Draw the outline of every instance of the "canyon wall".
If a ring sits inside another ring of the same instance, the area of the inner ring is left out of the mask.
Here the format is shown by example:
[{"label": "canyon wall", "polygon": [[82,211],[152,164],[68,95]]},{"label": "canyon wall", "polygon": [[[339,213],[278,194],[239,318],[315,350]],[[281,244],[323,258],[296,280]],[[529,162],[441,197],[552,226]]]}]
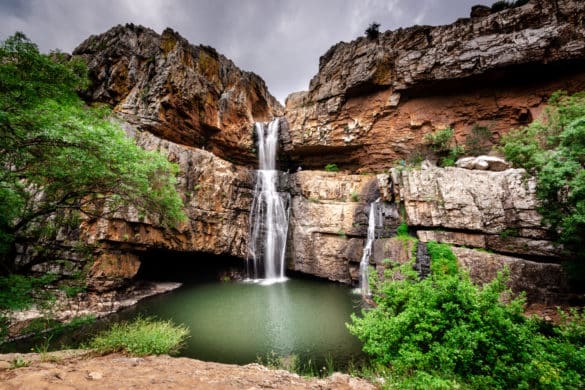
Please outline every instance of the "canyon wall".
[{"label": "canyon wall", "polygon": [[[394,237],[396,228],[403,221],[421,242],[436,241],[453,244],[460,262],[478,282],[486,281],[506,265],[512,272],[511,285],[515,291],[526,290],[530,299],[551,302],[573,299],[570,283],[560,264],[564,257],[537,213],[534,179],[521,170],[485,171],[456,168],[438,168],[426,163],[421,169],[407,164],[413,158],[425,157],[425,135],[446,127],[454,127],[456,143],[464,146],[475,125],[489,129],[488,149],[507,131],[537,119],[551,93],[560,88],[570,91],[585,90],[585,5],[578,1],[546,0],[479,17],[459,20],[449,26],[420,26],[381,33],[377,39],[361,38],[334,46],[320,58],[319,72],[311,81],[309,90],[288,96],[285,109],[270,95],[259,76],[239,70],[231,61],[207,46],[192,46],[171,29],[159,34],[138,25],[118,26],[101,35],[88,38],[73,53],[88,61],[92,85],[84,94],[87,101],[110,104],[128,133],[145,149],[161,151],[180,167],[177,188],[183,198],[188,221],[175,229],[165,229],[136,214],[131,208],[109,219],[84,220],[79,238],[92,246],[94,259],[89,270],[89,284],[97,289],[113,288],[137,274],[142,254],[152,250],[247,257],[249,213],[253,196],[256,158],[252,123],[286,114],[281,127],[281,189],[292,194],[287,262],[289,269],[345,283],[356,283],[366,234],[369,204],[379,198],[384,224],[378,230],[371,263],[381,271],[389,260],[407,262],[415,250],[413,242]],[[327,163],[337,163],[342,172],[326,172],[322,170]]]},{"label": "canyon wall", "polygon": [[379,173],[397,161],[418,158],[424,149],[424,135],[448,127],[453,127],[458,145],[464,145],[474,126],[486,127],[490,131],[489,144],[493,144],[510,129],[524,125],[539,117],[544,103],[554,90],[564,89],[570,92],[583,90],[585,86],[584,62],[585,58],[585,3],[572,0],[544,0],[485,16],[459,20],[447,26],[418,26],[381,33],[375,40],[362,37],[348,43],[342,42],[332,47],[320,58],[318,75],[313,76],[308,91],[291,94],[287,99],[285,113],[290,125],[290,157],[296,164],[320,170],[327,163],[335,163],[348,169]]}]

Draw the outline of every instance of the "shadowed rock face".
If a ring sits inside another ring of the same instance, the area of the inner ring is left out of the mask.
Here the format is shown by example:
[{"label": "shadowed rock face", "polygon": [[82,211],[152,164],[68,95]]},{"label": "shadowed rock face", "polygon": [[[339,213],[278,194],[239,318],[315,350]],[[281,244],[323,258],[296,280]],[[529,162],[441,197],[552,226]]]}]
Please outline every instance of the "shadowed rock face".
[{"label": "shadowed rock face", "polygon": [[72,54],[85,58],[88,63],[92,84],[85,94],[86,100],[110,104],[118,114],[143,130],[147,130],[160,137],[177,143],[206,149],[218,156],[249,165],[255,162],[252,124],[256,121],[265,121],[282,114],[282,107],[268,91],[263,80],[253,73],[240,70],[231,61],[209,46],[193,46],[176,32],[168,28],[160,35],[147,28],[128,24],[124,26],[117,26],[102,34],[89,37]]},{"label": "shadowed rock face", "polygon": [[531,2],[520,7],[472,19],[461,19],[450,25],[434,27],[419,26],[382,33],[376,41],[362,37],[349,43],[342,42],[332,47],[320,59],[319,73],[311,80],[309,91],[291,94],[286,100],[286,115],[290,124],[292,142],[290,149],[292,159],[308,167],[320,168],[324,162],[336,162],[354,170],[383,170],[393,161],[409,158],[421,150],[425,134],[450,126],[454,128],[458,144],[463,144],[474,125],[487,127],[492,132],[491,143],[510,129],[527,123],[539,116],[543,104],[553,91],[561,88],[571,92],[585,89],[585,37],[583,23],[585,16],[585,3],[572,0],[544,0]]}]

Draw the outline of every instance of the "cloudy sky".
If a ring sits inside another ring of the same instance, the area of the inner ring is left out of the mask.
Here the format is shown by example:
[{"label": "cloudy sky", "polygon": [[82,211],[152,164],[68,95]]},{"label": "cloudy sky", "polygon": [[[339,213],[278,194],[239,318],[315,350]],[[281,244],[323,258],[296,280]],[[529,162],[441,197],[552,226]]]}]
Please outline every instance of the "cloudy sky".
[{"label": "cloudy sky", "polygon": [[171,27],[194,44],[204,44],[212,46],[232,60],[242,69],[252,71],[264,78],[272,94],[282,102],[289,93],[307,89],[311,77],[317,72],[319,57],[331,46],[340,41],[350,41],[361,34],[373,20],[381,24],[381,31],[419,24],[437,25],[450,23],[461,17],[467,17],[473,4],[490,4],[494,1],[474,0],[165,0],[0,0],[0,41],[21,30],[45,52],[54,49],[70,52],[89,35],[101,33],[118,24],[131,22],[149,27],[160,33],[167,27]]}]

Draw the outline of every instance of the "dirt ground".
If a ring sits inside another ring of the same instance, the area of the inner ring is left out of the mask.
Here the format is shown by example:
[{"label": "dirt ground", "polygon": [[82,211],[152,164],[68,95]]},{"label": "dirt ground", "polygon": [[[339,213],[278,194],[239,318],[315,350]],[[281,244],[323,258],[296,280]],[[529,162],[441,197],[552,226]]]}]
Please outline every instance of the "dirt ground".
[{"label": "dirt ground", "polygon": [[[338,373],[326,378],[303,378],[296,374],[281,370],[272,370],[257,364],[251,364],[243,366],[207,362],[186,358],[175,358],[167,356],[130,357],[120,354],[114,354],[103,356],[93,356],[85,351],[72,350],[43,354],[10,354],[0,355],[0,389],[142,389],[277,389],[344,389],[367,390],[377,388],[365,380]],[[13,368],[18,365],[26,365],[19,368]]]}]

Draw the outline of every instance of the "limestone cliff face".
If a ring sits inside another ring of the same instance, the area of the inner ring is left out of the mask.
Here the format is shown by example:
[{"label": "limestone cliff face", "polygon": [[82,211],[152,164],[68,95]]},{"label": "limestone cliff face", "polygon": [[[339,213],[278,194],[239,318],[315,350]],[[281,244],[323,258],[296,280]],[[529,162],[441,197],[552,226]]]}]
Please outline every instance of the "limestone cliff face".
[{"label": "limestone cliff face", "polygon": [[461,19],[450,25],[436,27],[418,26],[383,33],[374,41],[363,37],[349,43],[340,42],[320,58],[319,72],[311,81],[308,91],[289,95],[286,104],[286,116],[290,123],[292,144],[289,149],[293,160],[308,167],[322,168],[324,163],[335,162],[348,168],[368,171],[383,170],[393,161],[407,159],[421,150],[425,134],[449,126],[455,129],[457,142],[463,145],[474,124],[486,127],[492,132],[491,143],[510,129],[527,123],[540,114],[542,107],[550,93],[558,89],[577,91],[585,88],[585,72],[582,65],[585,61],[585,3],[573,0],[545,0],[530,2],[523,6],[481,17]]},{"label": "limestone cliff face", "polygon": [[194,147],[204,148],[223,158],[229,158],[244,164],[254,164],[253,125],[254,121],[265,121],[282,114],[282,107],[268,91],[263,80],[253,73],[240,70],[228,59],[211,47],[192,45],[172,29],[167,29],[160,35],[147,28],[129,24],[115,27],[100,35],[88,37],[72,54],[85,58],[88,63],[92,84],[86,93],[86,100],[110,104],[118,114],[141,129],[173,142]]}]

